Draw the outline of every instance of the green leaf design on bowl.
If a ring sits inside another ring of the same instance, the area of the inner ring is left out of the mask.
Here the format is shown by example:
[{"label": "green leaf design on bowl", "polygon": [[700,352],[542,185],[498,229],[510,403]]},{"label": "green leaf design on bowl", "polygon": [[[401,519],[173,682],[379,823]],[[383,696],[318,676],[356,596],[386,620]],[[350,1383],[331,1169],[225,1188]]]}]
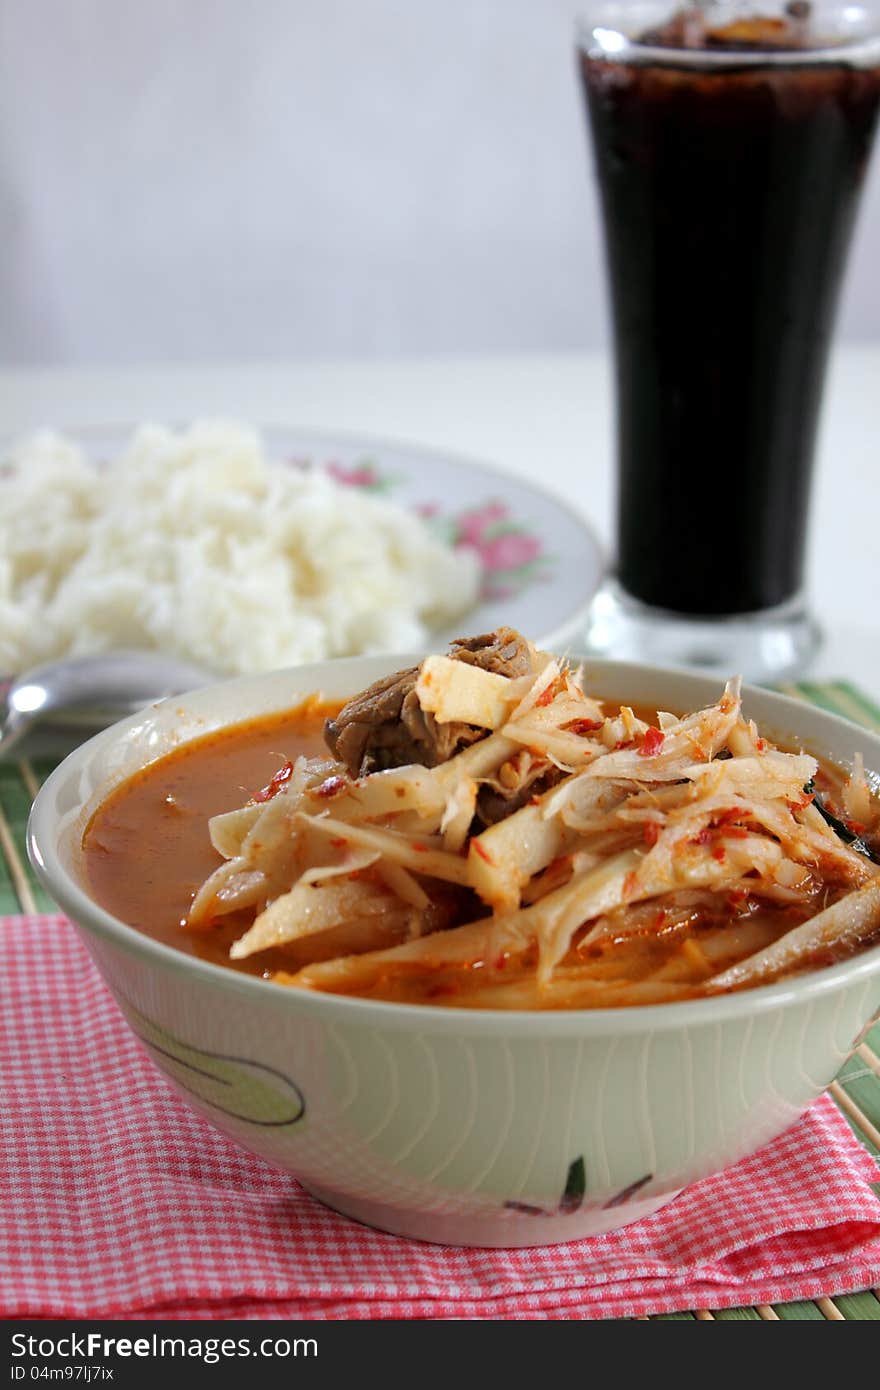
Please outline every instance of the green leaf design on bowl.
[{"label": "green leaf design on bowl", "polygon": [[184,1042],[126,1002],[124,1009],[133,1030],[144,1045],[161,1060],[160,1065],[181,1087],[224,1114],[264,1127],[288,1126],[299,1122],[306,1112],[305,1099],[296,1083],[276,1069],[245,1058],[202,1050]]}]

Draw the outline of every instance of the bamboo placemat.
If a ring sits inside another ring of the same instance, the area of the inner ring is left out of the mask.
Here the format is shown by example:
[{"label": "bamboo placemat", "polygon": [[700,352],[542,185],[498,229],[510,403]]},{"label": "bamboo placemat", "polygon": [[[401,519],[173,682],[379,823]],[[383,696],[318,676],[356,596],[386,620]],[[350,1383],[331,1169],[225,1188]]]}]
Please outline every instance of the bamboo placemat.
[{"label": "bamboo placemat", "polygon": [[[30,807],[38,788],[55,766],[57,759],[36,757],[0,763],[0,915],[57,911],[56,906],[40,886],[30,868],[25,851],[25,832]],[[829,1090],[856,1135],[874,1157],[880,1159],[880,1023],[876,1024],[840,1071]],[[781,1304],[711,1310],[705,1309],[654,1316],[658,1320],[880,1320],[880,1287],[848,1295]],[[880,733],[880,708],[848,682],[806,683],[781,687],[784,693],[797,696]]]}]

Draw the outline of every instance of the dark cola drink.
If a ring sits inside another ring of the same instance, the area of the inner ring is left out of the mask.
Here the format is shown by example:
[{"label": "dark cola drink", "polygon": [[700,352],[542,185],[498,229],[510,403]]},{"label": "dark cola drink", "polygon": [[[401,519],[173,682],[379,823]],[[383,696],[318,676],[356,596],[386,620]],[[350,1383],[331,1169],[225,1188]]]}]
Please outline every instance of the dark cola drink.
[{"label": "dark cola drink", "polygon": [[647,605],[688,615],[739,615],[784,604],[801,590],[812,459],[826,363],[839,289],[879,107],[880,59],[856,64],[832,43],[813,53],[807,6],[794,4],[783,20],[739,22],[713,32],[703,21],[704,11],[685,11],[630,44],[624,57],[585,48],[581,62],[603,210],[615,338],[619,461],[617,579],[625,593]]}]

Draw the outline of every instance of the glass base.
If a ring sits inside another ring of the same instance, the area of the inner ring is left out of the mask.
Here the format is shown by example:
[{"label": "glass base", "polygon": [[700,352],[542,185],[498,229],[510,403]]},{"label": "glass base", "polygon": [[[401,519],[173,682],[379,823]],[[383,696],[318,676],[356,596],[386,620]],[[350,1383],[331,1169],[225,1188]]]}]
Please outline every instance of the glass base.
[{"label": "glass base", "polygon": [[686,668],[727,677],[738,674],[750,682],[772,682],[801,675],[821,644],[821,630],[807,611],[801,595],[776,608],[745,614],[704,617],[682,614],[651,607],[629,596],[615,580],[606,580],[591,605],[585,636],[585,650],[590,655]]}]

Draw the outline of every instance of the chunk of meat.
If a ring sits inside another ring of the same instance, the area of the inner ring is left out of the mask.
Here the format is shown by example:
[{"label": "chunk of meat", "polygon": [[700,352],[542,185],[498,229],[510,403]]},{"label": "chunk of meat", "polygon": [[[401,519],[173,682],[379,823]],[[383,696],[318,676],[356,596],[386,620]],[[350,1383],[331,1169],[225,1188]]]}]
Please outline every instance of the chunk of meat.
[{"label": "chunk of meat", "polygon": [[506,818],[524,806],[533,798],[541,795],[559,782],[566,774],[554,765],[539,761],[517,785],[509,787],[493,782],[480,786],[477,798],[475,821],[478,829],[485,829]]},{"label": "chunk of meat", "polygon": [[469,638],[456,639],[450,643],[449,654],[451,658],[479,667],[492,673],[514,678],[529,674],[533,669],[533,655],[529,642],[519,633],[510,627],[503,627],[492,633]]},{"label": "chunk of meat", "polygon": [[[446,761],[463,748],[485,736],[487,731],[461,722],[439,723],[421,708],[415,690],[420,667],[416,666],[384,677],[348,702],[335,718],[325,722],[324,739],[335,758],[346,765],[353,776],[414,763],[432,768]],[[504,627],[493,633],[454,641],[450,646],[450,657],[511,678],[527,674],[532,670],[532,652],[527,641],[512,629]]]},{"label": "chunk of meat", "polygon": [[414,763],[430,767],[445,761],[461,748],[483,736],[486,731],[459,723],[438,724],[432,715],[422,710],[415,691],[419,667],[413,667],[383,678],[349,701],[335,718],[327,721],[324,730],[325,741],[336,759],[344,763],[353,776],[357,776]]}]

